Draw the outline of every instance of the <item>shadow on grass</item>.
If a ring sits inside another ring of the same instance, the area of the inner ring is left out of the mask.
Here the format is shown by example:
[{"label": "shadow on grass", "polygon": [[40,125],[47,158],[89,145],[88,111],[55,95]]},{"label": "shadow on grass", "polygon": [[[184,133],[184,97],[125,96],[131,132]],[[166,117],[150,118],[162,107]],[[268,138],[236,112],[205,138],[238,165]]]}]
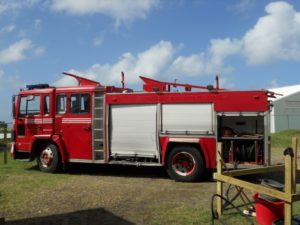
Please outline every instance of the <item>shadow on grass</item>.
[{"label": "shadow on grass", "polygon": [[[152,167],[142,166],[136,167],[138,166],[124,165],[118,165],[96,164],[74,163],[70,163],[65,173],[72,175],[77,175],[79,174],[101,176],[127,177],[134,178],[158,178],[169,179],[164,167]],[[38,166],[32,166],[26,170],[39,170]]]},{"label": "shadow on grass", "polygon": [[105,210],[106,209],[98,208],[100,209],[95,209],[79,211],[74,212],[70,213],[54,215],[50,216],[31,218],[19,220],[5,222],[4,225],[41,225],[39,224],[48,225],[117,225],[115,224],[122,225],[134,225],[134,223],[128,221]]},{"label": "shadow on grass", "polygon": [[152,167],[142,166],[136,167],[138,166],[124,165],[105,165],[89,164],[73,163],[68,166],[68,168],[67,173],[76,175],[77,174],[97,175],[106,176],[124,177],[137,178],[164,178],[168,179],[169,178],[164,168],[165,167]]},{"label": "shadow on grass", "polygon": [[[261,173],[249,175],[238,176],[238,178],[249,181],[255,183],[261,183],[261,180],[264,179],[269,179],[274,180],[283,184],[284,184],[284,171],[279,171],[275,172]],[[298,185],[300,182],[300,173],[298,172],[297,171],[296,182]]]},{"label": "shadow on grass", "polygon": [[[120,177],[137,178],[168,179],[172,179],[168,175],[164,167],[160,166],[142,166],[122,165],[118,165],[96,164],[74,163],[70,163],[65,173],[72,175],[86,175],[105,176]],[[213,182],[212,174],[214,170],[207,170],[204,177],[201,181],[208,182]],[[26,170],[39,170],[38,166],[32,166]]]}]

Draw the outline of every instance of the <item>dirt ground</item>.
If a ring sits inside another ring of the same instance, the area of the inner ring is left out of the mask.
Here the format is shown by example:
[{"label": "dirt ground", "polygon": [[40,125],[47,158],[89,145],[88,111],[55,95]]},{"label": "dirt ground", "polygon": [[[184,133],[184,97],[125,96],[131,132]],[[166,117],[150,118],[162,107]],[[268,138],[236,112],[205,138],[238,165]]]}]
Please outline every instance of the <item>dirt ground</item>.
[{"label": "dirt ground", "polygon": [[[66,176],[66,180],[47,187],[42,183],[44,179],[41,179],[41,188],[36,188],[33,190],[24,190],[23,194],[27,196],[24,200],[20,200],[20,204],[27,207],[18,208],[18,203],[14,203],[16,206],[14,210],[7,210],[5,214],[5,225],[36,225],[40,224],[47,225],[109,225],[118,224],[122,225],[145,224],[208,224],[210,213],[209,205],[211,196],[215,191],[216,186],[212,179],[210,173],[202,182],[192,183],[186,183],[176,182],[170,179],[163,168],[157,167],[136,167],[128,166],[96,165],[74,164],[69,170],[67,174],[61,174],[61,176]],[[29,169],[37,174],[41,173],[35,166]],[[51,174],[44,174],[47,176],[51,179]],[[180,216],[181,211],[185,215],[184,217]],[[21,177],[21,182],[25,182]]]},{"label": "dirt ground", "polygon": [[[107,165],[73,164],[66,173],[56,174],[48,174],[40,172],[36,166],[20,168],[21,174],[4,177],[8,183],[10,179],[14,179],[14,185],[19,185],[19,190],[14,192],[14,196],[9,199],[10,203],[1,215],[0,209],[0,217],[5,216],[5,224],[0,218],[0,225],[85,225],[132,225],[143,224],[150,225],[175,224],[179,225],[190,224],[211,224],[211,197],[216,191],[216,184],[212,178],[212,170],[201,182],[191,183],[176,182],[170,179],[162,167],[143,167]],[[278,181],[283,180],[282,174],[271,174],[262,176],[266,178],[274,178]],[[231,224],[240,224],[244,222],[240,216],[234,214],[230,217],[236,217]],[[247,178],[259,183],[261,177],[253,176]]]}]

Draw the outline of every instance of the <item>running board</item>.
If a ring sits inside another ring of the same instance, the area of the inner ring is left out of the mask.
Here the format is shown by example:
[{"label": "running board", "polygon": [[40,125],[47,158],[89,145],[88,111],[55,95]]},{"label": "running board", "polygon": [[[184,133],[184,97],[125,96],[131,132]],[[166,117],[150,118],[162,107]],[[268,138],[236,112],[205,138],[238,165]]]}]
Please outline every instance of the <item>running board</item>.
[{"label": "running board", "polygon": [[122,160],[111,160],[113,161],[109,161],[108,164],[122,165],[126,165],[141,166],[162,166],[162,164],[153,162],[137,162]]},{"label": "running board", "polygon": [[30,153],[28,152],[23,152],[15,151],[14,154],[14,160],[16,161],[29,162],[33,160],[30,158]]},{"label": "running board", "polygon": [[28,159],[15,159],[15,161],[24,162],[30,162],[32,160]]}]

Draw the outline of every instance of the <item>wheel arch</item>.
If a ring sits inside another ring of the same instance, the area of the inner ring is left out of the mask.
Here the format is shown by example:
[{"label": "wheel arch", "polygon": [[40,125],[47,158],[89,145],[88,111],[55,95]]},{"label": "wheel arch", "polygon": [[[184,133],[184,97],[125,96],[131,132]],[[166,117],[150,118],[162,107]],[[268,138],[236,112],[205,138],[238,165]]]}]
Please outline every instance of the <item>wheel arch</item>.
[{"label": "wheel arch", "polygon": [[60,138],[56,136],[52,136],[49,140],[49,138],[45,139],[37,139],[33,142],[30,157],[30,161],[32,161],[36,158],[43,147],[44,146],[49,144],[53,144],[56,145],[62,161],[64,163],[66,162],[67,158],[66,152],[63,144]]},{"label": "wheel arch", "polygon": [[64,144],[63,141],[59,135],[53,135],[51,139],[53,143],[54,142],[55,143],[57,147],[61,157],[62,163],[67,163],[68,157],[66,149]]},{"label": "wheel arch", "polygon": [[37,157],[38,157],[40,150],[41,152],[42,147],[46,145],[47,144],[51,143],[53,141],[50,139],[35,139],[32,145],[30,157],[30,161],[32,161]]}]

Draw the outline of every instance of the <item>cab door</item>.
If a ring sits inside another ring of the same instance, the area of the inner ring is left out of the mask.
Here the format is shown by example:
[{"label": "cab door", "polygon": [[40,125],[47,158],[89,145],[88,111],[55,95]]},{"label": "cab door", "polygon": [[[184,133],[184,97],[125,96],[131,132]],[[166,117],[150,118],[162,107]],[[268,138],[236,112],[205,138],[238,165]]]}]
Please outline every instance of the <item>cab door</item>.
[{"label": "cab door", "polygon": [[53,123],[54,125],[53,117],[54,113],[53,101],[53,95],[52,93],[50,94],[44,94],[42,97],[42,109],[43,107],[42,114],[42,129],[41,131],[43,135],[52,135],[54,131],[53,130]]},{"label": "cab door", "polygon": [[43,135],[42,119],[43,117],[41,111],[41,96],[38,94],[31,94],[29,95],[23,95],[19,96],[19,110],[17,119],[16,141],[18,144],[17,148],[19,151],[30,152],[32,143],[36,135]]},{"label": "cab door", "polygon": [[92,160],[92,131],[91,98],[89,93],[69,93],[67,94],[61,94],[57,96],[56,129],[61,135],[67,150],[69,157],[70,161],[81,161]]}]

